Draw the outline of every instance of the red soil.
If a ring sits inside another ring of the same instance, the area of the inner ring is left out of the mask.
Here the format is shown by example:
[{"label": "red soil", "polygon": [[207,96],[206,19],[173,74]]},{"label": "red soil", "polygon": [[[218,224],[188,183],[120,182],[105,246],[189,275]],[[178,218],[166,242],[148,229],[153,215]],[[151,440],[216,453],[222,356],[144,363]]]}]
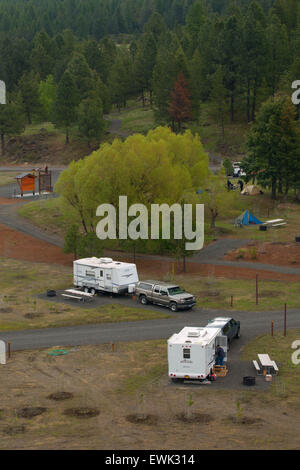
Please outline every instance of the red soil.
[{"label": "red soil", "polygon": [[[233,279],[254,279],[257,273],[261,279],[267,279],[293,281],[300,280],[300,276],[263,271],[255,269],[255,261],[271,264],[286,265],[291,265],[291,261],[297,260],[296,267],[300,265],[300,245],[294,244],[266,244],[257,248],[258,253],[257,260],[253,260],[253,269],[241,268],[238,264],[234,267],[214,265],[208,265],[189,262],[186,263],[186,272],[193,275],[223,277]],[[69,254],[64,254],[60,248],[56,246],[40,240],[0,224],[0,256],[3,257],[35,262],[41,262],[68,266],[72,267],[73,255]],[[173,268],[176,274],[183,272],[182,262],[172,262],[164,260],[150,259],[139,259],[135,260],[139,271],[147,276],[160,277],[172,272]],[[0,198],[0,204],[8,204],[13,203],[11,199]],[[236,261],[237,252],[233,252],[225,258]],[[125,257],[123,253],[122,260],[132,262],[134,261],[130,255]],[[253,249],[253,246],[246,248],[249,250]],[[250,260],[246,256],[244,260]]]},{"label": "red soil", "polygon": [[[259,244],[255,243],[247,245],[237,250],[234,250],[225,257],[226,260],[235,261],[241,260],[242,261],[249,261],[282,266],[286,266],[300,268],[300,243],[296,242],[285,243],[281,242],[267,242]],[[240,257],[242,249],[243,257]]]}]

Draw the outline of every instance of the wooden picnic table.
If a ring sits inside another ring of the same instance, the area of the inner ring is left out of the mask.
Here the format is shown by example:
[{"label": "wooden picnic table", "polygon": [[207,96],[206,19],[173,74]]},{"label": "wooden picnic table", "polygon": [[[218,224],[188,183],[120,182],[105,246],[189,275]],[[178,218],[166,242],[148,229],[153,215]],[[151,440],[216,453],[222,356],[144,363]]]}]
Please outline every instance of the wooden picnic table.
[{"label": "wooden picnic table", "polygon": [[258,358],[261,365],[262,369],[266,371],[266,374],[278,373],[278,368],[275,362],[272,360],[271,359],[268,354],[258,354]]},{"label": "wooden picnic table", "polygon": [[84,302],[85,302],[85,300],[91,301],[94,296],[93,294],[84,292],[80,290],[72,289],[67,289],[60,295],[65,298],[78,300]]},{"label": "wooden picnic table", "polygon": [[66,289],[65,292],[73,294],[77,295],[76,294],[83,296],[84,297],[89,297],[89,298],[94,296],[93,294],[85,292],[80,290],[74,289]]},{"label": "wooden picnic table", "polygon": [[272,366],[272,362],[268,354],[258,354],[258,357],[261,364],[264,367]]},{"label": "wooden picnic table", "polygon": [[269,220],[263,223],[263,225],[270,224],[272,224],[282,222],[285,220],[283,219],[272,219],[274,220]]}]

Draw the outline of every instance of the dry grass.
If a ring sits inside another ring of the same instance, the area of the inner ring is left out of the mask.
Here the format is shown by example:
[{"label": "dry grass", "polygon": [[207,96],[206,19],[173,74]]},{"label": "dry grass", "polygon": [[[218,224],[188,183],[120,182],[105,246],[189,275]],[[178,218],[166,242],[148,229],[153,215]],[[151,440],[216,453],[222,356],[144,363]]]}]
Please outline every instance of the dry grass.
[{"label": "dry grass", "polygon": [[76,304],[71,303],[67,305],[62,303],[55,303],[37,298],[38,294],[45,293],[47,289],[64,289],[72,286],[72,269],[64,266],[25,262],[11,259],[0,259],[0,327],[1,331],[51,327],[68,326],[75,325],[108,322],[130,321],[169,317],[167,311],[155,312],[137,308],[134,304],[130,307],[113,304],[92,308],[83,308]]},{"label": "dry grass", "polygon": [[[167,374],[166,341],[148,341],[131,343],[118,343],[113,353],[109,345],[87,346],[69,349],[69,354],[57,357],[48,355],[49,350],[16,352],[3,368],[0,392],[2,396],[0,422],[1,449],[183,449],[286,449],[299,448],[298,436],[299,432],[299,401],[288,383],[285,392],[285,398],[273,391],[224,390],[216,392],[213,387],[193,388],[171,386]],[[44,409],[42,414],[28,418],[20,417],[20,411],[26,409]],[[70,393],[68,400],[52,400],[48,394]],[[282,379],[287,378],[284,364],[281,369]],[[299,332],[291,333],[289,339],[296,338]],[[255,348],[255,341],[248,347]]]}]

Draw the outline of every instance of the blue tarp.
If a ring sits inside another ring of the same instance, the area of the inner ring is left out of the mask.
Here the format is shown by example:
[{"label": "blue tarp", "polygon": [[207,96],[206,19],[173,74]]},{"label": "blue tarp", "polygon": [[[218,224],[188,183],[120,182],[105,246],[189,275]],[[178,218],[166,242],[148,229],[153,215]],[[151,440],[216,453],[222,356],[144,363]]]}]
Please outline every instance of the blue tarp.
[{"label": "blue tarp", "polygon": [[235,220],[235,224],[238,225],[244,225],[248,226],[250,224],[261,224],[263,223],[259,220],[251,213],[247,210],[246,210]]}]

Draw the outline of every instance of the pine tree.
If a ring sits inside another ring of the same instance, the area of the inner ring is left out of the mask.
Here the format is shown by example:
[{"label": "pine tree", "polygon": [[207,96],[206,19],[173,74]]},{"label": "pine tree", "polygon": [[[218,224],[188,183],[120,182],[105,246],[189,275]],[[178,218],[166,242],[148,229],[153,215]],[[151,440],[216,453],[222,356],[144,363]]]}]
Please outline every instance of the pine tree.
[{"label": "pine tree", "polygon": [[139,42],[134,63],[134,73],[138,91],[142,93],[142,97],[143,105],[145,104],[145,91],[150,91],[150,103],[152,106],[152,91],[151,82],[152,74],[155,63],[157,51],[156,44],[154,37],[152,33],[144,33]]},{"label": "pine tree", "polygon": [[300,164],[299,141],[299,128],[296,119],[296,109],[292,104],[289,97],[277,97],[274,99],[269,99],[261,108],[257,116],[257,119],[251,130],[247,139],[247,156],[243,161],[243,168],[245,168],[247,174],[252,173],[257,176],[258,181],[263,185],[271,188],[272,199],[276,199],[278,192],[281,192],[284,186],[287,192],[289,187],[296,187],[299,174]]},{"label": "pine tree", "polygon": [[20,106],[18,103],[8,103],[6,104],[0,104],[0,130],[1,146],[2,156],[6,155],[5,154],[5,136],[12,136],[21,134],[25,128],[25,119]]},{"label": "pine tree", "polygon": [[66,144],[70,143],[69,142],[69,130],[72,124],[74,124],[76,120],[76,108],[78,104],[78,91],[74,80],[70,72],[67,70],[64,74],[60,82],[59,82],[53,106],[53,117],[52,119],[56,126],[64,129],[66,133]]},{"label": "pine tree", "polygon": [[78,111],[78,128],[80,135],[84,137],[87,140],[89,148],[91,141],[96,141],[98,144],[103,134],[104,127],[103,112],[102,103],[99,97],[97,97],[94,93],[80,103]]},{"label": "pine tree", "polygon": [[216,122],[220,125],[222,133],[222,138],[224,141],[225,127],[225,120],[226,112],[228,107],[227,102],[227,91],[224,85],[224,73],[223,66],[219,65],[216,70],[216,72],[212,75],[211,80],[212,85],[210,99],[210,112]]},{"label": "pine tree", "polygon": [[33,113],[41,111],[41,105],[39,99],[39,87],[38,78],[32,70],[31,72],[25,72],[20,79],[18,83],[18,90],[20,93],[25,114],[27,115],[28,124],[32,124],[32,117]]}]

